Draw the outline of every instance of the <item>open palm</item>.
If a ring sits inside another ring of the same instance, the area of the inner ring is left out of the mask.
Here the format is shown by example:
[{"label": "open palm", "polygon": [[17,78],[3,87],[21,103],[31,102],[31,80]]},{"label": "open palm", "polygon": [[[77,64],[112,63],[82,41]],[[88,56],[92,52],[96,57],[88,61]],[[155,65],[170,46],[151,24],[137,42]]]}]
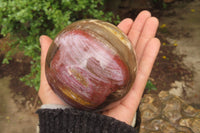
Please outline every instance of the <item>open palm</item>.
[{"label": "open palm", "polygon": [[[147,11],[142,11],[137,17],[134,22],[130,19],[128,18],[123,20],[118,26],[128,37],[131,41],[135,50],[136,54],[136,57],[138,65],[137,75],[134,83],[130,91],[127,95],[118,105],[111,109],[104,112],[102,113],[105,115],[112,117],[116,119],[128,123],[126,124],[131,124],[133,118],[140,102],[145,86],[153,66],[155,60],[159,50],[160,44],[160,42],[155,36],[157,29],[158,25],[158,21],[155,17],[151,17],[151,14]],[[50,45],[52,41],[49,37],[43,35],[43,36],[40,37],[41,49],[41,81],[40,85],[39,94],[40,98],[44,105],[45,104],[56,104],[65,105],[65,103],[53,92],[46,79],[45,74],[45,61],[47,52]]]}]

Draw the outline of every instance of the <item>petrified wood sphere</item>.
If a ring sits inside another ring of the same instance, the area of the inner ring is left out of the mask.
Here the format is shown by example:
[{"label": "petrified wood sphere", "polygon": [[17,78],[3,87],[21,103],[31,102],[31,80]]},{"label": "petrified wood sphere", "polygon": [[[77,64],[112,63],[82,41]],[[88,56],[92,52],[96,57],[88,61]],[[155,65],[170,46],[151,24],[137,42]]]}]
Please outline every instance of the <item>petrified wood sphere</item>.
[{"label": "petrified wood sphere", "polygon": [[135,55],[132,48],[131,44],[126,35],[120,31],[117,27],[109,23],[98,20],[81,20],[83,21],[78,21],[68,26],[58,34],[49,48],[46,60],[46,74],[47,80],[50,85],[55,93],[65,102],[73,107],[81,109],[90,110],[101,110],[106,108],[109,104],[114,103],[123,98],[127,94],[131,87],[134,81],[136,74],[136,62]]}]

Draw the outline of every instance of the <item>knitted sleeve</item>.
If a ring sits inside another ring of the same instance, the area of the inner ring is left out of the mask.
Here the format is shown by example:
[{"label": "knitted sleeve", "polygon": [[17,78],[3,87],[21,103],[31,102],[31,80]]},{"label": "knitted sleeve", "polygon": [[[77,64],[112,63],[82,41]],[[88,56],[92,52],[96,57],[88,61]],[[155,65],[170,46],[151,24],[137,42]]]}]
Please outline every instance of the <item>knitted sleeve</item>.
[{"label": "knitted sleeve", "polygon": [[136,130],[132,127],[123,122],[117,120],[113,118],[96,113],[92,112],[90,112],[74,109],[38,109],[37,112],[39,116],[39,121],[40,133],[136,133]]}]

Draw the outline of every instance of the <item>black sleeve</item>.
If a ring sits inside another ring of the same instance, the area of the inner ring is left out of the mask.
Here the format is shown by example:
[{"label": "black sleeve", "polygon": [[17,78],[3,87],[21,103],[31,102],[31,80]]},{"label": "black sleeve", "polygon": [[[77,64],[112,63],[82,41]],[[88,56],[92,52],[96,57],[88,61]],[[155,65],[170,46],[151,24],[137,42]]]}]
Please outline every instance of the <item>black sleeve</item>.
[{"label": "black sleeve", "polygon": [[74,109],[64,109],[66,110],[58,109],[38,109],[37,112],[39,116],[39,121],[40,133],[136,133],[136,130],[132,127],[123,122],[117,120],[113,118],[96,113],[92,112],[90,112]]}]

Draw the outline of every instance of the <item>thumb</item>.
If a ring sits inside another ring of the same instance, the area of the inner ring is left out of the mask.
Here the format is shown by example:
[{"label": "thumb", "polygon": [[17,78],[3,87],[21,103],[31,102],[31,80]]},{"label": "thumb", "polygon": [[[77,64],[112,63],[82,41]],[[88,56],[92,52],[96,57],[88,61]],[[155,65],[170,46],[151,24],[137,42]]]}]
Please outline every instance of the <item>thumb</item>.
[{"label": "thumb", "polygon": [[43,36],[40,36],[40,40],[41,50],[41,65],[44,63],[46,58],[47,52],[51,43],[52,43],[52,39],[45,35],[41,35]]},{"label": "thumb", "polygon": [[45,62],[47,53],[50,45],[51,45],[52,41],[52,39],[47,36],[43,35],[41,36],[40,37],[41,52],[41,79],[45,78],[42,76],[45,76]]}]

